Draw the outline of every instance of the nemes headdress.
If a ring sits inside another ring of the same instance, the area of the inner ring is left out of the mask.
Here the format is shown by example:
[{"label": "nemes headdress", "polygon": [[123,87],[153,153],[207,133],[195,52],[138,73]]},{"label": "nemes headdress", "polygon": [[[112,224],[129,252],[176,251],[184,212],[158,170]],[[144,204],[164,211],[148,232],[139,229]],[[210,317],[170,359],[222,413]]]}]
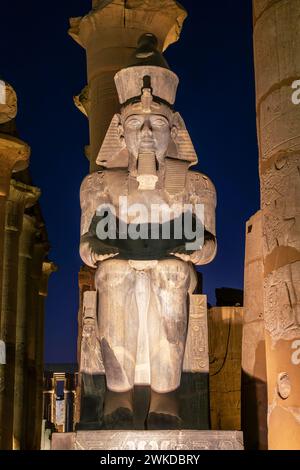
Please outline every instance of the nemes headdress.
[{"label": "nemes headdress", "polygon": [[190,165],[195,165],[198,161],[194,147],[182,117],[173,109],[179,80],[176,74],[170,70],[167,63],[162,55],[157,49],[157,40],[155,36],[149,33],[142,36],[139,41],[137,49],[132,58],[132,65],[118,72],[115,76],[115,82],[121,107],[121,115],[114,116],[100,150],[96,161],[98,165],[108,168],[128,166],[128,152],[124,143],[120,140],[118,130],[120,119],[124,122],[128,116],[135,114],[161,114],[167,117],[172,125],[176,126],[178,132],[168,151],[168,157],[184,161]]}]

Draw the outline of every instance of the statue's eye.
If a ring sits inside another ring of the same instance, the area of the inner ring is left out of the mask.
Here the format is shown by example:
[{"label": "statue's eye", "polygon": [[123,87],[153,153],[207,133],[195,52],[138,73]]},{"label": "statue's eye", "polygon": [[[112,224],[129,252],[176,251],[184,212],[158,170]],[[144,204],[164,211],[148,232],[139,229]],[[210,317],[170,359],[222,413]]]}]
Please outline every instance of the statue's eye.
[{"label": "statue's eye", "polygon": [[163,119],[155,119],[152,123],[153,126],[156,127],[160,128],[161,127],[167,127],[169,125],[167,121]]},{"label": "statue's eye", "polygon": [[137,119],[131,119],[126,122],[126,126],[128,126],[130,128],[139,128],[141,126],[141,122]]}]

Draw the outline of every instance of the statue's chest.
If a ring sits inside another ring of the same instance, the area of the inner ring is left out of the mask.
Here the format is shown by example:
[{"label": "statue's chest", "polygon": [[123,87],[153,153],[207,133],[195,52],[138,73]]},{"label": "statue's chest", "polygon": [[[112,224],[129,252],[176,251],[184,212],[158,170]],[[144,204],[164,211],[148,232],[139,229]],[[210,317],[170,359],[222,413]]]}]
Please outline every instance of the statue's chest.
[{"label": "statue's chest", "polygon": [[163,186],[158,184],[156,190],[139,190],[139,184],[134,177],[133,179],[127,175],[121,175],[115,174],[106,179],[106,191],[109,196],[109,199],[112,205],[117,209],[122,205],[124,208],[124,204],[131,208],[136,205],[139,205],[149,211],[155,210],[157,206],[163,206],[171,208],[174,204],[183,206],[189,203],[189,196],[187,188],[180,193],[173,195],[168,194],[165,190]]}]

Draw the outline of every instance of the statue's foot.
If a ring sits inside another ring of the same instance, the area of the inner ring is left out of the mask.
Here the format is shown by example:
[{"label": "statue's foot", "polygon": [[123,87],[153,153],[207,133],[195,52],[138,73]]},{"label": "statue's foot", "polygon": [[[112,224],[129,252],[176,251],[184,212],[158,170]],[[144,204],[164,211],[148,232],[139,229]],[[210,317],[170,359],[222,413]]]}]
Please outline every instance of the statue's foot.
[{"label": "statue's foot", "polygon": [[109,430],[133,430],[133,412],[127,408],[120,407],[118,408],[110,414],[104,415],[104,429]]},{"label": "statue's foot", "polygon": [[148,416],[147,423],[147,429],[150,430],[171,430],[182,429],[182,420],[178,416],[170,415],[170,414],[150,412]]}]

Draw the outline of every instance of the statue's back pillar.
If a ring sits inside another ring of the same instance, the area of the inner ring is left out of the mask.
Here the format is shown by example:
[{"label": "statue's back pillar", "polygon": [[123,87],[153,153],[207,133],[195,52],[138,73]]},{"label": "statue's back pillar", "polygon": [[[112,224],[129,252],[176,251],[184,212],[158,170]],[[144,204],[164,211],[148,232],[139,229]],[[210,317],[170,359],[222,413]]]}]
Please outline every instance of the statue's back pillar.
[{"label": "statue's back pillar", "polygon": [[109,1],[93,0],[93,10],[87,15],[81,18],[72,18],[70,22],[71,26],[69,33],[75,41],[85,48],[87,56],[87,65],[88,87],[79,97],[77,101],[81,109],[89,117],[90,135],[90,146],[88,154],[90,162],[90,172],[97,171],[96,158],[100,149],[113,115],[119,111],[119,102],[114,81],[114,77],[117,72],[128,65],[130,57],[135,49],[139,37],[145,33],[154,33],[158,39],[160,52],[164,50],[172,43],[178,40],[183,22],[187,14],[184,9],[173,0],[152,0],[151,5],[135,0],[126,1],[114,0]]},{"label": "statue's back pillar", "polygon": [[268,393],[268,435],[269,449],[300,449],[300,321],[299,317],[300,285],[300,182],[299,174],[300,160],[300,106],[293,98],[293,84],[300,76],[300,0],[284,0],[275,2],[271,0],[254,0],[254,45],[256,84],[257,121],[259,146],[264,272],[264,307]]}]

